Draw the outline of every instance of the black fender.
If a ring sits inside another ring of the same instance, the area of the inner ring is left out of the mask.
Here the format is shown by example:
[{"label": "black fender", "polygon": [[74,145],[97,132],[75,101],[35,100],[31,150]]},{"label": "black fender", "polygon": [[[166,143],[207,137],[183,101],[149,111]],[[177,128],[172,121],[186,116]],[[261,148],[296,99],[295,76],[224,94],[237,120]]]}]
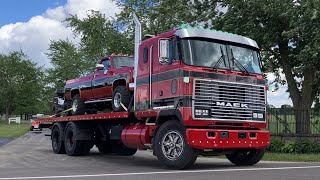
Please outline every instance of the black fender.
[{"label": "black fender", "polygon": [[185,124],[184,123],[181,112],[179,109],[164,109],[166,110],[162,110],[159,112],[155,122],[157,124],[161,124],[169,120],[176,120],[180,122],[181,124]]}]

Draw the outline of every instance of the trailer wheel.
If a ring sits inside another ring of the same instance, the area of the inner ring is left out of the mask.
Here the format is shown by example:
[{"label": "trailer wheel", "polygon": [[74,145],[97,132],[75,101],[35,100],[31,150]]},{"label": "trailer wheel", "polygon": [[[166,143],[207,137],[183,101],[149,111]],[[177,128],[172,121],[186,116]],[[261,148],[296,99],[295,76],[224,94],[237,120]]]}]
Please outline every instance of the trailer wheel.
[{"label": "trailer wheel", "polygon": [[125,111],[123,107],[122,108],[121,103],[126,107],[128,107],[129,104],[131,99],[131,94],[127,89],[125,86],[119,86],[117,87],[116,87],[113,93],[112,100],[112,107],[113,111],[117,112],[121,111]]},{"label": "trailer wheel", "polygon": [[60,123],[56,123],[58,124],[55,124],[52,130],[51,134],[52,148],[54,153],[59,154],[64,154],[65,152],[65,148],[63,138],[64,132],[64,128]]},{"label": "trailer wheel", "polygon": [[154,152],[160,162],[163,162],[167,167],[177,169],[184,169],[189,167],[193,165],[198,155],[197,151],[193,149],[187,144],[186,139],[186,134],[185,136],[186,131],[185,127],[176,121],[168,121],[161,125],[155,137],[154,142]]},{"label": "trailer wheel", "polygon": [[76,124],[72,122],[68,124],[65,133],[65,137],[64,141],[65,145],[65,148],[67,155],[71,156],[75,156],[84,155],[88,154],[91,148],[92,147],[88,148],[90,147],[85,145],[89,143],[87,141],[77,140],[76,141],[76,136],[77,126],[75,125]]},{"label": "trailer wheel", "polygon": [[226,154],[227,159],[232,163],[238,166],[246,166],[253,165],[259,162],[262,158],[264,154],[265,150],[266,149],[252,149],[254,150],[240,151],[230,154]]},{"label": "trailer wheel", "polygon": [[75,94],[77,95],[74,95],[73,100],[72,98],[71,107],[74,109],[71,111],[71,115],[81,115],[85,114],[86,110],[86,106],[83,100],[81,99],[79,94]]}]

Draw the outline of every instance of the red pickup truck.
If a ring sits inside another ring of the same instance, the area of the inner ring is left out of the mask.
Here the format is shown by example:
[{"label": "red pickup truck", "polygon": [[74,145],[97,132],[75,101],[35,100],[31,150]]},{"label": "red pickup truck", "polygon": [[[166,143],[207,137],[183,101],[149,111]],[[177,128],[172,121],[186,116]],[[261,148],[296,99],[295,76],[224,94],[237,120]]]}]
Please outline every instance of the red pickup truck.
[{"label": "red pickup truck", "polygon": [[130,56],[124,55],[111,55],[101,59],[97,64],[95,72],[87,76],[81,77],[76,79],[68,80],[65,85],[63,94],[64,100],[64,109],[68,108],[72,108],[71,115],[81,115],[86,113],[90,109],[94,109],[101,110],[112,107],[112,110],[118,112],[124,110],[124,109],[121,103],[126,107],[128,107],[130,101],[133,93],[133,89],[130,89],[130,84],[133,83],[134,63],[134,58]]}]

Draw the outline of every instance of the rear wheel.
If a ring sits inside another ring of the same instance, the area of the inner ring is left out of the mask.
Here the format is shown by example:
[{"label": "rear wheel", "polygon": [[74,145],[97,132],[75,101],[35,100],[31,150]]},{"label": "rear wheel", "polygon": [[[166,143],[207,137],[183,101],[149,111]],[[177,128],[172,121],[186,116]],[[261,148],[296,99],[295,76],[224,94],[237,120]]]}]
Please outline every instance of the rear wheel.
[{"label": "rear wheel", "polygon": [[71,103],[71,109],[72,107],[71,114],[74,115],[81,115],[85,114],[86,110],[86,106],[83,100],[81,99],[79,94],[75,94],[77,95],[74,95]]},{"label": "rear wheel", "polygon": [[78,128],[74,122],[70,122],[67,126],[65,133],[64,144],[65,142],[65,148],[67,155],[71,156],[75,156],[84,155],[88,154],[93,145],[93,141],[83,140],[77,140],[77,128]]},{"label": "rear wheel", "polygon": [[176,121],[168,121],[161,125],[155,137],[154,142],[154,152],[157,157],[159,161],[163,162],[167,167],[177,169],[184,169],[189,167],[194,164],[195,160],[196,160],[198,155],[196,151],[189,146],[186,141],[185,135],[186,131],[185,127]]},{"label": "rear wheel", "polygon": [[57,124],[53,127],[51,135],[52,145],[53,152],[57,154],[64,154],[65,152],[65,148],[63,138],[64,131],[64,127],[60,124]]},{"label": "rear wheel", "polygon": [[117,112],[121,111],[125,111],[125,109],[121,106],[121,102],[127,109],[131,99],[131,94],[127,89],[125,86],[119,86],[117,87],[116,87],[113,93],[112,102],[112,107],[113,111]]},{"label": "rear wheel", "polygon": [[110,142],[104,141],[103,142],[99,142],[96,146],[98,148],[99,152],[105,154],[112,153],[112,144]]},{"label": "rear wheel", "polygon": [[232,163],[239,166],[246,166],[253,165],[259,162],[262,158],[264,154],[265,150],[266,149],[254,149],[252,150],[240,151],[230,154],[226,154],[227,159]]}]

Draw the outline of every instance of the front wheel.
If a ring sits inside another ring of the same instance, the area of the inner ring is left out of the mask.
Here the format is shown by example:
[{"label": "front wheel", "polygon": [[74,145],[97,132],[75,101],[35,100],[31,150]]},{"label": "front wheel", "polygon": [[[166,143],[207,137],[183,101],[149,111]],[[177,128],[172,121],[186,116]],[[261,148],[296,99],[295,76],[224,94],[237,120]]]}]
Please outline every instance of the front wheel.
[{"label": "front wheel", "polygon": [[227,159],[232,163],[239,166],[246,166],[253,165],[259,162],[262,158],[265,152],[265,149],[255,149],[251,150],[242,150],[235,152],[231,154],[226,154]]},{"label": "front wheel", "polygon": [[154,142],[154,152],[160,162],[163,162],[167,167],[175,169],[184,169],[189,167],[194,164],[198,156],[197,152],[188,145],[186,139],[186,131],[185,127],[176,121],[168,121],[162,124],[156,134]]}]

